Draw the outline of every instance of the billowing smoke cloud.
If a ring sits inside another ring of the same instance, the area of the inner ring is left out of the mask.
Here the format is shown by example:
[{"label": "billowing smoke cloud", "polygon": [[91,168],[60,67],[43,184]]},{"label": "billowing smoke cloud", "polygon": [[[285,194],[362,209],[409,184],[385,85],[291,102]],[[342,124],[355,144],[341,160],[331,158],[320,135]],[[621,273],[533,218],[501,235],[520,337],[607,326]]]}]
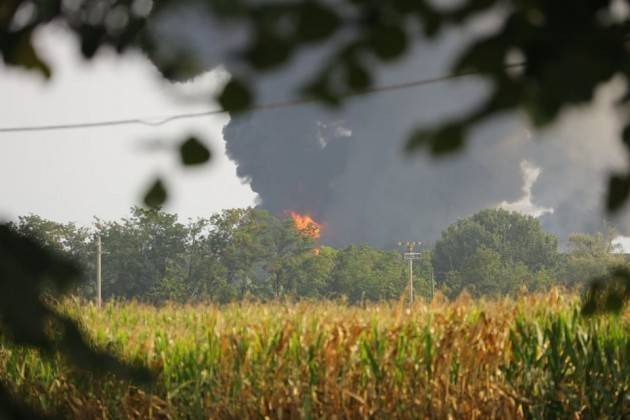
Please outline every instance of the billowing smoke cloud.
[{"label": "billowing smoke cloud", "polygon": [[[260,198],[260,206],[280,215],[286,210],[308,211],[327,225],[324,240],[336,246],[360,241],[387,248],[400,240],[435,241],[448,224],[482,209],[510,203],[519,211],[518,203],[537,210],[543,225],[563,238],[572,232],[601,230],[603,219],[601,205],[608,172],[617,166],[625,164],[625,154],[618,140],[620,123],[612,110],[613,102],[623,86],[614,82],[601,89],[593,106],[566,112],[555,126],[542,133],[535,133],[520,115],[507,115],[477,127],[471,134],[465,150],[458,154],[437,160],[423,153],[407,157],[402,152],[404,143],[411,130],[422,124],[431,125],[474,106],[487,94],[488,86],[472,77],[423,87],[354,98],[336,111],[313,105],[263,111],[233,118],[223,131],[228,154],[237,164],[239,176],[248,181]],[[437,42],[416,45],[407,57],[394,65],[377,67],[377,85],[429,78],[448,73],[453,56],[472,39],[474,27],[458,31],[452,31]],[[303,53],[286,69],[257,80],[258,99],[265,102],[288,98],[318,67],[328,50],[324,47]],[[191,32],[207,40],[211,34]],[[207,52],[209,66],[217,59]],[[522,173],[522,161],[529,162]]]},{"label": "billowing smoke cloud", "polygon": [[532,165],[528,160],[522,160],[520,167],[523,179],[522,196],[518,201],[508,203],[504,201],[497,207],[510,211],[517,212],[535,217],[539,217],[545,214],[553,214],[554,209],[541,207],[533,203],[532,189],[541,174],[541,169]]},{"label": "billowing smoke cloud", "polygon": [[[484,208],[494,207],[500,202],[527,205],[531,208],[511,207],[541,217],[544,226],[564,238],[575,231],[596,231],[603,228],[602,204],[607,175],[614,167],[625,164],[625,153],[618,139],[619,124],[612,109],[612,103],[621,86],[606,86],[592,107],[569,112],[552,128],[543,133],[533,133],[520,116],[509,116],[482,126],[473,132],[466,150],[454,156],[436,160],[424,154],[406,158],[401,152],[406,135],[419,123],[433,123],[470,105],[483,93],[483,86],[468,80],[403,92],[392,93],[356,100],[332,115],[314,106],[264,112],[234,119],[229,123],[224,132],[230,157],[236,161],[239,175],[251,180],[253,189],[261,196],[261,206],[277,213],[286,208],[308,210],[327,224],[326,241],[338,245],[353,242],[365,242],[386,247],[401,239],[436,240],[447,225]],[[431,73],[426,63],[435,60],[438,53],[424,49],[399,68],[385,72],[394,80],[410,80],[419,75]],[[525,160],[531,164],[525,170],[525,186],[520,165]]]}]

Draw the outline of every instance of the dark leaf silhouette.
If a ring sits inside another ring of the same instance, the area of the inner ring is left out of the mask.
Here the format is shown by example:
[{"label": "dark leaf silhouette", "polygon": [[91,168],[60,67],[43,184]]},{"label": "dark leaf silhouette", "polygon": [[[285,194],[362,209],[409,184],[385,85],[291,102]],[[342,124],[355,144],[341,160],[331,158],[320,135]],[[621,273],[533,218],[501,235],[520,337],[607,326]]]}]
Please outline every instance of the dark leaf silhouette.
[{"label": "dark leaf silhouette", "polygon": [[147,207],[154,208],[158,208],[162,206],[166,202],[167,198],[167,192],[165,187],[161,179],[157,179],[152,185],[147,192],[144,197],[144,202]]},{"label": "dark leaf silhouette", "polygon": [[324,78],[314,81],[303,89],[303,94],[308,97],[313,99],[318,100],[325,104],[329,106],[340,106],[340,100],[337,94],[333,91],[329,85],[328,81]]},{"label": "dark leaf silhouette", "polygon": [[[82,332],[77,322],[58,312],[54,306],[54,300],[75,286],[79,275],[79,270],[74,263],[67,258],[45,248],[37,241],[19,234],[3,223],[0,227],[0,326],[10,340],[17,344],[35,348],[45,355],[61,354],[76,366],[99,375],[113,373],[125,378],[144,383],[151,382],[152,376],[149,371],[139,366],[132,366],[103,351],[94,347]],[[0,388],[0,414],[6,413],[9,418],[36,418],[18,403],[14,402],[4,389]]]},{"label": "dark leaf silhouette", "polygon": [[403,29],[399,26],[388,26],[380,26],[372,32],[372,37],[369,39],[368,44],[374,53],[382,60],[391,60],[400,56],[406,49],[408,44],[407,37]]},{"label": "dark leaf silhouette", "polygon": [[251,105],[252,101],[252,95],[248,87],[242,82],[237,79],[233,78],[225,87],[219,98],[219,102],[223,109],[232,112],[238,112],[243,111]]},{"label": "dark leaf silhouette", "polygon": [[4,38],[0,37],[0,51],[6,63],[26,68],[27,69],[37,71],[47,79],[51,77],[51,70],[47,64],[39,57],[32,44],[30,33],[26,32],[10,33]]},{"label": "dark leaf silhouette", "polygon": [[350,61],[347,65],[346,69],[347,73],[347,82],[349,87],[354,90],[359,91],[364,90],[371,86],[372,82],[371,76],[365,67],[356,61]]},{"label": "dark leaf silhouette", "polygon": [[300,8],[298,25],[299,37],[304,41],[310,42],[323,40],[331,36],[336,31],[340,24],[340,19],[331,9],[323,5],[313,1],[307,1]]},{"label": "dark leaf silhouette", "polygon": [[291,54],[291,45],[288,41],[273,34],[261,34],[256,40],[254,44],[244,52],[244,57],[251,66],[259,70],[269,70],[279,66],[287,61]]},{"label": "dark leaf silhouette", "polygon": [[424,147],[428,148],[430,152],[436,156],[445,155],[460,149],[464,146],[464,133],[462,124],[451,124],[434,131],[425,131],[419,130],[413,134],[407,146],[407,150],[412,150],[418,147]]},{"label": "dark leaf silhouette", "polygon": [[607,208],[609,212],[614,212],[620,209],[627,199],[630,194],[630,177],[627,175],[612,175],[609,180],[607,203]]},{"label": "dark leaf silhouette", "polygon": [[630,124],[627,124],[623,130],[622,135],[622,140],[627,148],[630,149]]},{"label": "dark leaf silhouette", "polygon": [[42,419],[51,420],[59,418],[59,417],[51,415],[46,415],[37,412],[25,405],[15,400],[14,396],[12,396],[0,383],[0,418],[3,419],[28,420],[38,420]]},{"label": "dark leaf silhouette", "polygon": [[193,165],[199,165],[208,162],[211,157],[210,151],[200,140],[195,137],[191,137],[182,143],[179,149],[181,160],[183,164],[188,166]]},{"label": "dark leaf silhouette", "polygon": [[590,286],[583,296],[582,309],[582,314],[589,316],[605,312],[619,313],[623,309],[624,305],[630,298],[630,271],[626,268],[619,268],[614,270],[608,275],[593,280]]}]

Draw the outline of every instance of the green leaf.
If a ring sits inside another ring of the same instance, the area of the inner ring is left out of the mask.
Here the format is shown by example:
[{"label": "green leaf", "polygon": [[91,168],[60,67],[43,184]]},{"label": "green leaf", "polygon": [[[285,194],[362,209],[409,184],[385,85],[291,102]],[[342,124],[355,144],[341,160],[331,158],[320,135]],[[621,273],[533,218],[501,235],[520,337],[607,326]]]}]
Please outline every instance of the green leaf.
[{"label": "green leaf", "polygon": [[381,60],[387,61],[398,57],[407,49],[408,43],[406,34],[401,27],[393,26],[381,26],[374,29],[368,41],[368,45],[372,50]]},{"label": "green leaf", "polygon": [[608,274],[592,280],[590,285],[585,294],[583,295],[581,313],[585,316],[590,316],[602,313],[618,313],[622,311],[625,305],[630,299],[630,271],[622,266],[613,270]]},{"label": "green leaf", "polygon": [[247,109],[252,104],[253,97],[247,85],[235,78],[233,78],[225,87],[218,99],[219,103],[223,109],[229,112],[241,112]]},{"label": "green leaf", "polygon": [[630,177],[627,175],[617,175],[619,174],[610,176],[609,182],[607,200],[607,210],[612,213],[620,209],[630,195]]},{"label": "green leaf", "polygon": [[353,61],[348,63],[346,69],[347,75],[347,82],[351,89],[357,91],[364,90],[371,86],[372,82],[371,76],[367,70],[359,64]]},{"label": "green leaf", "polygon": [[462,124],[450,124],[434,130],[417,130],[409,139],[406,146],[406,150],[410,152],[420,147],[428,147],[434,156],[442,156],[460,150],[464,145],[464,128]]},{"label": "green leaf", "polygon": [[278,66],[287,62],[292,52],[293,44],[275,35],[263,32],[259,32],[254,37],[255,41],[253,45],[245,52],[244,57],[255,69],[262,70],[268,70]]},{"label": "green leaf", "polygon": [[160,178],[158,178],[147,192],[144,198],[144,202],[147,207],[155,208],[159,208],[166,202],[167,198],[167,192]]},{"label": "green leaf", "polygon": [[7,63],[23,67],[27,69],[37,71],[47,79],[51,78],[51,71],[48,65],[40,58],[32,45],[30,33],[20,33],[20,34],[9,36],[9,39],[2,43],[11,46],[8,48],[3,48],[2,53]]},{"label": "green leaf", "polygon": [[626,148],[630,149],[630,124],[628,124],[624,129],[622,132],[622,140],[626,147]]},{"label": "green leaf", "polygon": [[336,32],[340,24],[340,19],[331,9],[321,4],[309,1],[303,4],[300,8],[300,12],[298,24],[298,35],[303,41],[310,42],[314,42],[323,40],[329,37]]},{"label": "green leaf", "polygon": [[321,78],[314,81],[308,85],[304,87],[302,91],[305,96],[311,98],[315,99],[331,107],[335,107],[340,105],[340,98],[336,93],[332,91],[326,79]]},{"label": "green leaf", "polygon": [[211,152],[200,140],[195,137],[191,137],[182,143],[179,150],[182,163],[187,166],[198,165],[208,162],[211,157]]}]

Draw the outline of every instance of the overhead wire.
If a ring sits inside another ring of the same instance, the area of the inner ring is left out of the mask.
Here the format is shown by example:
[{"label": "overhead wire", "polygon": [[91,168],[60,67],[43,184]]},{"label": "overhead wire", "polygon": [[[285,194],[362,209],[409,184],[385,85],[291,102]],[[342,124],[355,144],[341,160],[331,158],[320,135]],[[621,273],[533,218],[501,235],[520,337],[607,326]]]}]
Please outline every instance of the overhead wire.
[{"label": "overhead wire", "polygon": [[[88,122],[24,126],[0,127],[0,133],[15,133],[86,129],[133,125],[141,125],[153,127],[162,126],[175,121],[205,117],[228,113],[229,111],[223,108],[213,110],[175,114],[162,117],[154,117],[119,119]],[[414,88],[460,78],[481,74],[479,71],[468,71],[431,78],[417,80],[372,87],[339,95],[339,99],[344,99],[392,91]],[[306,97],[292,100],[255,104],[238,112],[248,113],[276,109],[295,107],[319,102],[319,99]],[[503,66],[507,69],[525,66],[526,62],[510,63]]]}]

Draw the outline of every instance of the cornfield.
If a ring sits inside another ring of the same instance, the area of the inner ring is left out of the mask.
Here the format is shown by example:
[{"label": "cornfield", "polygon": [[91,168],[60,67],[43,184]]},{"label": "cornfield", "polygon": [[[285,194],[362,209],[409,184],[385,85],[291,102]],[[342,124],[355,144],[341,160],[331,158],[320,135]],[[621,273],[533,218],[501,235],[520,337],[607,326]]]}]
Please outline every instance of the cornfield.
[{"label": "cornfield", "polygon": [[0,377],[17,395],[45,411],[58,412],[69,418],[220,418],[459,418],[621,418],[630,416],[630,342],[628,338],[629,314],[588,319],[580,316],[577,298],[553,292],[546,295],[524,295],[515,299],[475,300],[464,297],[449,303],[439,299],[430,304],[419,302],[409,309],[401,301],[362,307],[349,306],[342,302],[246,303],[223,306],[199,305],[170,305],[155,307],[134,303],[111,302],[100,308],[73,300],[63,303],[63,310],[82,321],[94,343],[128,360],[142,362],[160,374],[156,383],[147,388],[139,388],[114,377],[95,379],[89,373],[70,368],[62,359],[42,357],[35,351],[0,345]]}]

